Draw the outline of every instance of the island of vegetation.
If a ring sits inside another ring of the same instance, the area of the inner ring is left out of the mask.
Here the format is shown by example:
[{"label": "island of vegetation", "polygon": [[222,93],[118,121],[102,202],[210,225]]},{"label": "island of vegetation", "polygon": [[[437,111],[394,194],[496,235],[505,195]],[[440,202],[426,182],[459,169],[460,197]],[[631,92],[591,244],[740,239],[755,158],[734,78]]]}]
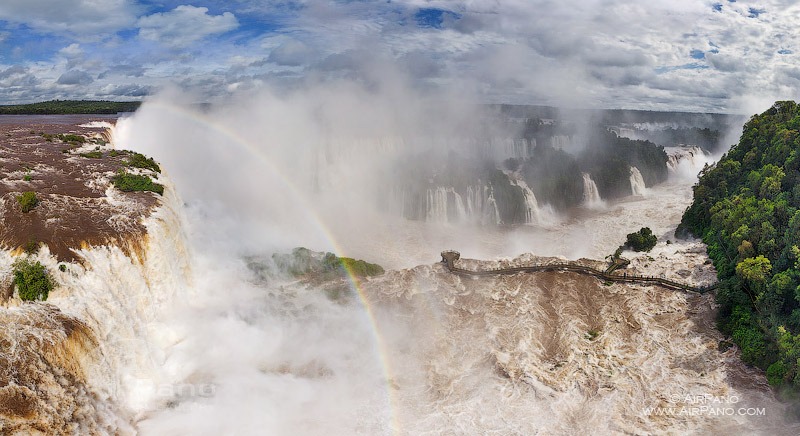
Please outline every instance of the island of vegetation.
[{"label": "island of vegetation", "polygon": [[54,115],[77,114],[116,114],[124,112],[133,112],[140,106],[141,102],[135,101],[120,102],[96,100],[55,100],[51,101],[41,102],[35,103],[11,105],[0,105],[0,115]]},{"label": "island of vegetation", "polygon": [[800,235],[800,105],[791,101],[779,101],[763,114],[754,116],[745,124],[740,141],[717,164],[704,169],[694,190],[694,201],[684,214],[679,231],[688,231],[703,238],[708,247],[708,253],[718,271],[719,287],[716,299],[720,305],[718,327],[740,347],[744,362],[765,369],[768,381],[786,395],[797,396],[800,391]]},{"label": "island of vegetation", "polygon": [[384,269],[379,265],[347,257],[341,257],[329,252],[316,252],[303,247],[293,249],[291,253],[277,253],[272,256],[273,260],[278,268],[297,278],[315,278],[325,280],[349,276],[360,278],[379,275],[384,273]]},{"label": "island of vegetation", "polygon": [[657,244],[657,238],[649,227],[643,227],[638,231],[627,235],[626,242],[623,247],[629,248],[635,251],[649,251]]}]

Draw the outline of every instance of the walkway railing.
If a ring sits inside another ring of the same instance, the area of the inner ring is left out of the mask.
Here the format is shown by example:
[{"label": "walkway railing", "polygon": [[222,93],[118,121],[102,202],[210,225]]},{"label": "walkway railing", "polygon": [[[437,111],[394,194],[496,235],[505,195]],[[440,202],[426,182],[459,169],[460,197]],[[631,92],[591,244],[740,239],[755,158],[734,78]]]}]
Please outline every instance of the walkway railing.
[{"label": "walkway railing", "polygon": [[683,290],[698,293],[704,293],[716,288],[717,284],[709,286],[699,287],[659,277],[631,275],[626,273],[620,274],[612,274],[613,268],[603,271],[590,267],[573,263],[558,263],[524,266],[474,271],[461,268],[454,265],[457,258],[443,258],[443,262],[452,273],[469,276],[508,275],[527,272],[560,271],[569,271],[593,276],[605,281],[616,282],[641,283],[656,284],[671,289]]}]

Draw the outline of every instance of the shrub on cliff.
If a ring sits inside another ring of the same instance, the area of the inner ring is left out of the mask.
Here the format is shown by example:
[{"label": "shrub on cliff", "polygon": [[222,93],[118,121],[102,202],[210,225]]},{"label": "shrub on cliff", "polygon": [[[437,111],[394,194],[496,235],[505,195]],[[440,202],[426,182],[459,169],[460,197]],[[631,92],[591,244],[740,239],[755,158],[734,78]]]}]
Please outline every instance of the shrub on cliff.
[{"label": "shrub on cliff", "polygon": [[25,213],[29,212],[35,208],[39,203],[36,193],[32,191],[28,191],[21,194],[16,197],[17,200],[20,205],[22,212]]},{"label": "shrub on cliff", "polygon": [[78,144],[82,144],[86,142],[86,138],[84,136],[72,134],[60,134],[56,136],[61,140],[61,141],[66,142]]},{"label": "shrub on cliff", "polygon": [[643,227],[637,232],[631,233],[627,235],[626,246],[636,251],[650,251],[656,244],[657,238],[648,227]]},{"label": "shrub on cliff", "polygon": [[18,292],[20,298],[25,301],[46,300],[54,285],[45,267],[38,260],[34,263],[27,259],[20,259],[13,263],[14,284]]},{"label": "shrub on cliff", "polygon": [[111,179],[114,186],[124,192],[145,191],[154,192],[162,196],[164,189],[163,185],[153,182],[150,177],[143,175],[136,175],[121,171]]},{"label": "shrub on cliff", "polygon": [[144,155],[140,153],[133,152],[127,161],[127,165],[131,167],[146,169],[149,169],[155,172],[159,173],[161,172],[160,167],[152,158],[149,158]]}]

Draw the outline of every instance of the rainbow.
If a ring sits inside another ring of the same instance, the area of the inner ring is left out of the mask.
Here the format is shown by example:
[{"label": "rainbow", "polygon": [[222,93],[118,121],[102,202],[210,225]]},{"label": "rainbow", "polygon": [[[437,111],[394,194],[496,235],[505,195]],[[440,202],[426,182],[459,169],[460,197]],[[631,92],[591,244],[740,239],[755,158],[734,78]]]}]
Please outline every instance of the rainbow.
[{"label": "rainbow", "polygon": [[[312,222],[320,233],[331,246],[337,256],[347,256],[344,251],[318,214],[313,206],[286,174],[277,166],[255,145],[238,133],[211,118],[179,106],[155,100],[148,100],[138,109],[137,113],[157,108],[195,124],[199,127],[209,129],[230,140],[231,144],[240,148],[263,164],[290,193],[300,202],[302,207],[308,212]],[[355,291],[363,308],[371,327],[376,354],[382,369],[386,394],[386,403],[388,412],[389,430],[390,434],[399,434],[401,426],[398,415],[398,402],[392,393],[394,380],[387,347],[381,335],[374,311],[361,284],[361,280],[355,275],[351,269],[345,266],[347,280],[351,289]]]}]

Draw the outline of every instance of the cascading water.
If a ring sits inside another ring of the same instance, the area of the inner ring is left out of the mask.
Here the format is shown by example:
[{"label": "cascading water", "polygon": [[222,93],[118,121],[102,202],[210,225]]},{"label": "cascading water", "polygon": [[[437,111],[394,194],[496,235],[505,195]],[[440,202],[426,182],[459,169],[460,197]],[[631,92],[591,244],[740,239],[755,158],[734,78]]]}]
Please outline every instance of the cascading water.
[{"label": "cascading water", "polygon": [[488,191],[488,195],[485,201],[484,213],[482,223],[485,224],[491,224],[498,225],[502,224],[499,211],[498,206],[494,197],[493,189],[485,186],[484,191]]},{"label": "cascading water", "polygon": [[572,137],[564,135],[555,135],[551,137],[551,145],[555,148],[560,149],[564,149],[570,147]]},{"label": "cascading water", "polygon": [[600,196],[599,191],[595,183],[592,179],[590,174],[586,173],[582,173],[584,191],[583,192],[583,202],[584,206],[592,208],[593,207],[598,207],[603,205],[603,201]]},{"label": "cascading water", "polygon": [[672,176],[687,179],[695,179],[697,175],[702,169],[704,165],[713,162],[713,159],[704,152],[704,150],[697,146],[683,146],[679,147],[664,147],[668,157],[667,164]]},{"label": "cascading water", "polygon": [[426,217],[426,221],[433,222],[448,222],[448,217],[447,200],[448,192],[447,188],[441,187],[427,189],[426,199],[427,197],[426,210],[427,208]]},{"label": "cascading water", "polygon": [[647,190],[643,177],[638,168],[634,167],[630,167],[630,180],[632,195],[641,196],[646,196]]},{"label": "cascading water", "polygon": [[463,200],[461,195],[452,188],[447,191],[453,197],[454,201],[455,209],[456,213],[455,218],[460,222],[467,220],[467,211]]},{"label": "cascading water", "polygon": [[[38,334],[30,330],[22,334],[44,335],[45,341],[30,341],[25,355],[19,352],[14,368],[28,368],[16,380],[24,385],[27,379],[37,380],[35,388],[39,392],[49,391],[48,398],[40,404],[25,402],[26,413],[0,424],[3,430],[17,429],[25,435],[33,428],[45,428],[54,433],[117,434],[134,434],[132,423],[135,412],[158,404],[158,385],[164,382],[160,349],[170,341],[164,341],[166,332],[157,323],[164,309],[185,298],[190,272],[181,215],[182,204],[168,179],[164,176],[158,180],[166,187],[162,205],[145,220],[147,235],[142,241],[121,241],[121,245],[88,247],[75,251],[83,261],[79,264],[60,264],[44,246],[34,258],[52,272],[58,285],[50,294],[46,304],[23,303],[20,307],[0,310],[0,318],[26,313],[27,324],[44,330]],[[3,270],[10,270],[12,258],[3,255],[0,261]],[[44,356],[49,365],[38,365],[38,356]],[[125,208],[124,199],[116,199],[120,208]],[[0,392],[0,404],[4,401]]]},{"label": "cascading water", "polygon": [[466,193],[466,211],[468,215],[472,215],[478,213],[482,211],[483,205],[482,201],[483,197],[480,193],[482,190],[479,188],[471,186],[468,186]]},{"label": "cascading water", "polygon": [[505,172],[511,184],[521,189],[524,197],[525,217],[525,224],[537,224],[541,222],[539,205],[533,192],[524,180],[516,174],[512,172]]}]

